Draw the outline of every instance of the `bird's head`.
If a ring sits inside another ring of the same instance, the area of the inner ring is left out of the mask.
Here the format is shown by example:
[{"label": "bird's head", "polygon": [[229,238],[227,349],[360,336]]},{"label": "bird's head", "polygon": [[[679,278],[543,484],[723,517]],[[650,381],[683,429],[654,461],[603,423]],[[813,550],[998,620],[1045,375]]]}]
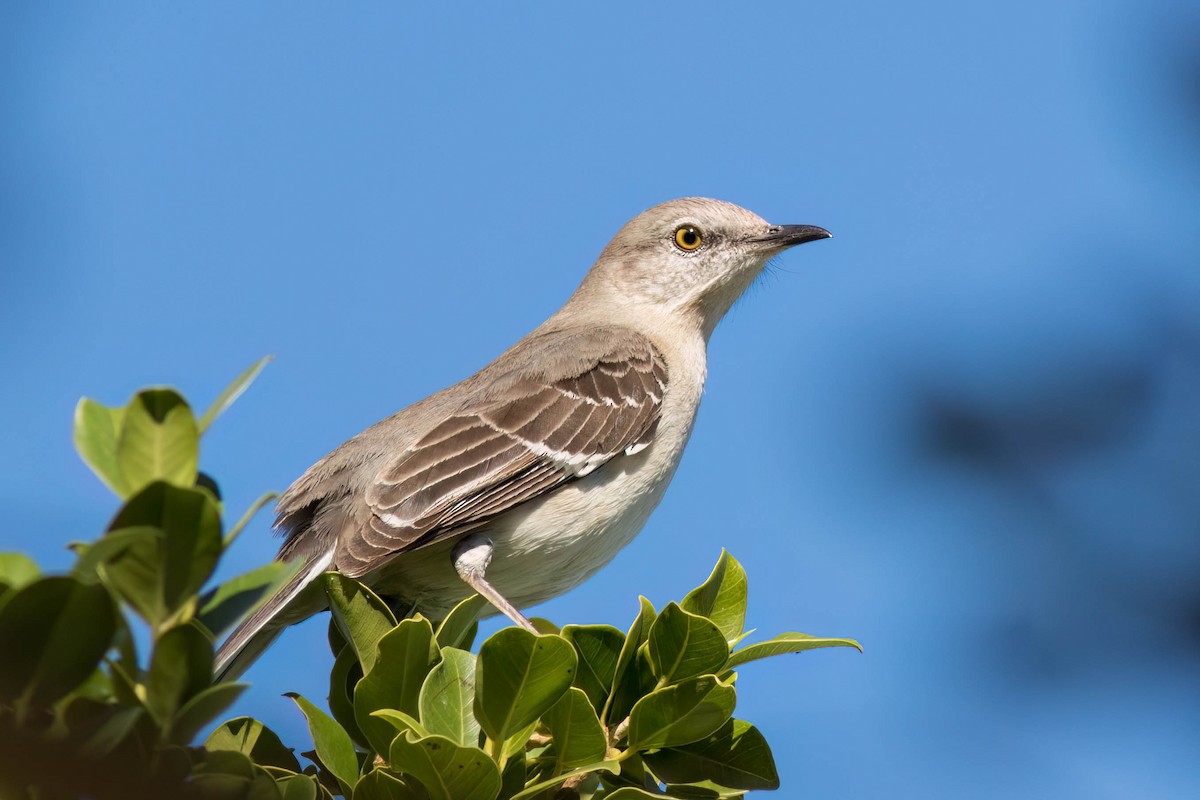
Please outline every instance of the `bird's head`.
[{"label": "bird's head", "polygon": [[756,214],[731,203],[705,198],[684,198],[656,205],[628,221],[608,244],[580,288],[580,293],[631,309],[644,309],[648,313],[663,311],[696,316],[707,336],[727,311],[759,275],[770,258],[795,245],[832,236],[826,229],[807,225],[771,225]]}]

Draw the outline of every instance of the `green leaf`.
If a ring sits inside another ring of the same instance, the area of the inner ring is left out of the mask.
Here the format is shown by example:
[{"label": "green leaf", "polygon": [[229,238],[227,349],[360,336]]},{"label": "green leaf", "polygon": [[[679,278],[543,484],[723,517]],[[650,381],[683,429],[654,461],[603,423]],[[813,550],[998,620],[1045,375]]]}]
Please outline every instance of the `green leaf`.
[{"label": "green leaf", "polygon": [[123,498],[129,495],[127,483],[117,463],[117,442],[126,412],[125,408],[110,408],[88,398],[82,398],[77,405],[74,414],[74,441],[76,449],[82,459],[111,491]]},{"label": "green leaf", "polygon": [[273,561],[225,582],[201,596],[197,618],[215,636],[219,636],[258,606],[291,578],[302,565],[301,558],[291,562]]},{"label": "green leaf", "polygon": [[414,739],[412,733],[403,733],[396,736],[389,753],[389,761],[392,767],[412,776],[421,782],[432,800],[495,800],[501,786],[501,776],[498,766],[481,750],[474,747],[463,747],[442,736]]},{"label": "green leaf", "polygon": [[225,722],[215,729],[208,737],[204,745],[207,750],[231,750],[243,753],[256,763],[263,766],[274,766],[300,773],[301,767],[292,750],[284,746],[276,734],[257,719],[242,716]]},{"label": "green leaf", "polygon": [[211,575],[222,551],[220,511],[209,495],[201,490],[176,487],[162,482],[155,482],[143,489],[126,503],[110,526],[112,532],[133,528],[156,528],[163,532],[161,538],[134,544],[104,566],[103,573],[116,590],[152,625],[157,626],[197,593]]},{"label": "green leaf", "polygon": [[371,716],[373,712],[382,709],[394,709],[415,717],[419,712],[419,699],[426,677],[439,658],[430,623],[424,618],[403,620],[379,639],[374,665],[358,683],[353,694],[354,717],[372,749],[381,754],[387,753],[396,733],[387,722]]},{"label": "green leaf", "polygon": [[709,619],[719,628],[728,643],[734,643],[743,633],[746,612],[748,585],[746,573],[740,564],[724,548],[716,565],[706,581],[687,595],[681,603],[682,608],[689,612]]},{"label": "green leaf", "polygon": [[502,781],[502,786],[499,796],[502,800],[510,798],[522,790],[528,778],[527,752],[523,749],[513,754],[507,761],[501,775]]},{"label": "green leaf", "polygon": [[[403,733],[412,731],[416,738],[424,738],[432,735],[417,719],[405,713],[392,709],[382,709],[371,713],[372,717],[385,721],[394,728],[396,732]],[[395,738],[396,733],[393,733],[391,738]]]},{"label": "green leaf", "polygon": [[94,672],[115,638],[117,610],[107,590],[98,584],[87,585],[71,577],[55,576],[37,580],[10,594],[0,610],[0,695],[0,701],[16,702],[20,707],[43,708],[81,684]]},{"label": "green leaf", "polygon": [[268,355],[256,362],[241,373],[226,387],[212,404],[204,413],[197,424],[198,433],[204,433],[214,420],[234,403],[249,386],[266,365],[273,360],[274,356]]},{"label": "green leaf", "polygon": [[475,713],[487,735],[494,741],[503,742],[516,731],[535,721],[567,691],[575,676],[577,661],[574,650],[568,642],[556,635],[535,635],[522,628],[504,628],[487,639],[480,648],[476,678]]},{"label": "green leaf", "polygon": [[820,648],[841,646],[855,648],[861,652],[863,647],[854,639],[814,637],[806,634],[789,632],[777,636],[769,640],[753,644],[733,652],[726,665],[726,669],[733,669],[746,663],[776,655],[794,653]]},{"label": "green leaf", "polygon": [[425,800],[426,796],[423,791],[411,787],[401,779],[381,770],[376,769],[361,778],[355,786],[352,800]]},{"label": "green leaf", "polygon": [[228,532],[224,540],[224,545],[226,549],[232,546],[237,537],[245,528],[251,520],[265,505],[278,496],[278,492],[266,492],[254,501],[239,520]]},{"label": "green leaf", "polygon": [[524,752],[527,748],[531,737],[540,725],[537,719],[522,728],[516,729],[502,744],[499,749],[500,754],[499,763],[506,764],[509,758],[520,752]]},{"label": "green leaf", "polygon": [[557,788],[565,781],[575,776],[602,771],[617,775],[622,765],[620,761],[612,760],[610,761],[601,761],[579,767],[563,774],[556,775],[528,786],[511,798],[511,800],[529,800],[540,795],[548,790]]},{"label": "green leaf", "polygon": [[19,553],[0,553],[0,594],[7,590],[21,588],[36,579],[40,573],[37,564],[27,556]]},{"label": "green leaf", "polygon": [[173,715],[186,701],[209,685],[212,680],[213,649],[211,639],[195,624],[186,624],[168,630],[156,639],[146,682],[145,706],[160,725],[166,727]]},{"label": "green leaf", "polygon": [[[658,614],[650,601],[643,596],[639,596],[640,610],[629,630],[621,649],[614,674],[612,691],[601,716],[601,722],[618,722],[626,716],[633,705],[643,694],[643,687],[652,674],[642,675],[638,658],[638,650],[646,641],[650,629]],[[651,679],[649,685],[654,686]]]},{"label": "green leaf", "polygon": [[710,781],[699,781],[688,784],[668,784],[665,790],[666,796],[683,800],[742,800],[746,793],[742,790],[723,787]]},{"label": "green leaf", "polygon": [[561,699],[544,714],[542,720],[548,729],[553,740],[550,751],[554,761],[552,774],[558,774],[589,763],[603,760],[607,751],[607,738],[587,694],[579,688],[572,687]]},{"label": "green leaf", "polygon": [[322,795],[319,785],[313,777],[297,774],[281,778],[276,778],[276,784],[282,800],[318,800]]},{"label": "green leaf", "polygon": [[572,643],[578,658],[578,667],[574,685],[583,690],[596,710],[601,710],[611,691],[616,669],[625,640],[625,634],[615,627],[607,625],[566,625],[562,631],[562,636]]},{"label": "green leaf", "polygon": [[479,741],[480,725],[473,714],[473,704],[475,693],[475,677],[476,657],[467,651],[446,647],[441,650],[442,659],[428,674],[420,690],[419,698],[420,720],[427,730],[433,734],[445,736],[460,745],[477,746]]},{"label": "green leaf", "polygon": [[[346,644],[337,655],[330,673],[330,688],[328,698],[330,711],[335,720],[345,729],[355,743],[365,748],[374,749],[357,721],[353,699],[355,688],[361,681],[363,677],[361,666],[353,649]],[[386,738],[379,741],[382,746],[390,745],[390,738]],[[388,736],[394,738],[394,732],[387,731]]]},{"label": "green leaf", "polygon": [[[242,753],[228,750],[218,750],[204,754],[203,760],[196,764],[187,779],[185,797],[218,800],[279,800],[281,796],[274,780],[264,769],[255,765]],[[181,757],[188,758],[184,752]]]},{"label": "green leaf", "polygon": [[185,703],[173,719],[167,734],[168,741],[178,744],[186,744],[190,742],[218,716],[224,712],[242,693],[249,685],[244,683],[221,683],[202,690]]},{"label": "green leaf", "polygon": [[488,601],[478,594],[474,594],[456,605],[440,624],[437,629],[436,638],[439,647],[452,647],[469,650],[472,643],[468,638],[469,634],[473,639],[473,631],[477,629],[477,620],[480,612],[489,605]]},{"label": "green leaf", "polygon": [[110,532],[94,542],[85,544],[79,543],[72,548],[76,553],[78,558],[71,571],[72,576],[86,583],[93,583],[98,581],[101,566],[123,555],[134,546],[141,546],[147,552],[153,549],[164,535],[160,529],[150,526],[139,526]]},{"label": "green leaf", "polygon": [[663,610],[650,628],[648,639],[647,656],[654,674],[666,684],[703,674],[714,673],[725,664],[729,656],[729,647],[724,634],[709,619],[689,613],[673,602]]},{"label": "green leaf", "polygon": [[324,587],[330,603],[331,615],[339,630],[355,650],[365,673],[369,673],[374,665],[380,639],[397,625],[396,619],[386,604],[372,591],[361,583],[340,573],[328,572],[323,575]]},{"label": "green leaf", "polygon": [[643,750],[684,745],[701,740],[715,733],[731,716],[736,702],[736,694],[732,687],[721,683],[715,676],[707,675],[689,679],[675,685],[656,690],[640,700],[631,711],[628,734],[629,748]]},{"label": "green leaf", "polygon": [[124,420],[117,438],[116,461],[128,492],[135,493],[152,482],[163,481],[179,487],[189,488],[195,486],[198,461],[198,431],[191,409],[183,398],[171,388],[145,389],[137,393],[126,408]]},{"label": "green leaf", "polygon": [[614,791],[604,795],[604,800],[663,800],[664,795],[652,793],[633,787],[621,787]]},{"label": "green leaf", "polygon": [[773,757],[765,738],[752,724],[741,720],[731,719],[712,736],[692,744],[676,748],[666,748],[644,756],[645,763],[662,782],[669,783],[690,783],[707,780],[724,787],[741,790],[771,790],[779,788],[779,778]]},{"label": "green leaf", "polygon": [[327,714],[319,709],[298,693],[287,693],[286,696],[292,699],[304,714],[307,720],[310,733],[313,739],[317,755],[322,763],[341,785],[346,795],[350,794],[358,778],[358,761],[352,740],[343,728]]}]

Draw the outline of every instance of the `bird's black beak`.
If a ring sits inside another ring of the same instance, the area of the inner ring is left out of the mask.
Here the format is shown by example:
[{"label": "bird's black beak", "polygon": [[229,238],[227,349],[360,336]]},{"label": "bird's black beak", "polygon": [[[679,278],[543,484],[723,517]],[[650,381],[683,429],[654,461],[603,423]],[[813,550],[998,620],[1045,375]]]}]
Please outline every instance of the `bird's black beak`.
[{"label": "bird's black beak", "polygon": [[782,249],[817,240],[832,237],[830,232],[820,227],[808,225],[780,225],[769,227],[766,233],[747,239],[752,243],[767,245],[772,248]]}]

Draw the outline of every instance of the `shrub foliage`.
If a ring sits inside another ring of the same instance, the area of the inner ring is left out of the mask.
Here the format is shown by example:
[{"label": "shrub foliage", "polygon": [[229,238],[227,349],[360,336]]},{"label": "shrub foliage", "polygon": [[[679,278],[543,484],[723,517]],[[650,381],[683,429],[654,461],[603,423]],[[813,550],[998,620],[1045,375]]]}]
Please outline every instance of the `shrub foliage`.
[{"label": "shrub foliage", "polygon": [[310,730],[313,746],[298,755],[259,721],[241,716],[211,727],[246,688],[242,683],[213,681],[213,641],[290,576],[290,566],[275,562],[215,586],[211,580],[220,558],[256,511],[274,497],[265,494],[228,531],[216,482],[198,470],[200,436],[261,371],[266,359],[250,367],[198,419],[180,393],[163,387],[139,391],[125,407],[111,408],[84,398],[75,412],[75,442],[80,455],[122,502],[107,530],[95,542],[73,544],[76,562],[69,574],[42,576],[34,562],[20,554],[0,554],[0,796],[38,800],[65,798],[191,797],[266,800],[548,800],[552,798],[730,798],[780,785],[771,750],[757,727],[735,717],[737,668],[764,657],[857,642],[791,633],[745,645],[747,577],[736,560],[724,552],[706,582],[660,611],[642,596],[638,614],[625,632],[609,625],[556,625],[538,619],[539,635],[514,627],[501,629],[472,651],[484,600],[473,595],[441,620],[394,617],[387,604],[361,583],[333,572],[322,578],[332,612],[328,639],[333,656],[327,710],[301,695],[288,694]]}]

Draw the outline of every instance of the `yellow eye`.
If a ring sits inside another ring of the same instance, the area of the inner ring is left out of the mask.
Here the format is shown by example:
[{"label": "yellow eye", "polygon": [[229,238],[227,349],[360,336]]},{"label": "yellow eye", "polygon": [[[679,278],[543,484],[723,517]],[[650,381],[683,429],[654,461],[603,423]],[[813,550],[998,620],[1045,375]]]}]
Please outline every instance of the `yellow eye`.
[{"label": "yellow eye", "polygon": [[674,239],[677,246],[683,250],[688,251],[695,251],[702,245],[703,239],[701,232],[698,229],[691,226],[681,226],[675,233]]}]

